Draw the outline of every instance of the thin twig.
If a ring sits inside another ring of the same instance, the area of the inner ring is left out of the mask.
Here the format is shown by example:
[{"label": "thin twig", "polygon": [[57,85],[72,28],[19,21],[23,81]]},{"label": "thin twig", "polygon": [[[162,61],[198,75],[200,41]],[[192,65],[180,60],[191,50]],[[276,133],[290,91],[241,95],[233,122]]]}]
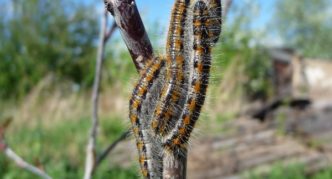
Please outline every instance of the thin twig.
[{"label": "thin twig", "polygon": [[[28,171],[44,179],[53,179],[49,175],[42,170],[37,167],[30,164],[23,159],[11,149],[5,141],[5,128],[8,127],[1,124],[0,129],[0,152],[3,152],[6,157],[15,162],[15,163],[18,167]],[[7,125],[6,123],[5,125]]]},{"label": "thin twig", "polygon": [[40,169],[32,165],[25,161],[19,156],[10,148],[7,146],[4,151],[4,153],[7,157],[13,161],[14,161],[17,166],[30,172],[44,179],[53,179],[43,171]]},{"label": "thin twig", "polygon": [[96,161],[95,168],[97,168],[101,163],[108,155],[117,145],[117,144],[126,139],[130,135],[130,131],[129,130],[125,132],[117,139],[104,150],[98,157]]},{"label": "thin twig", "polygon": [[115,22],[114,21],[110,29],[106,32],[105,37],[104,39],[105,43],[111,38],[114,32],[117,28],[117,26]]},{"label": "thin twig", "polygon": [[113,23],[112,27],[108,35],[106,34],[107,24],[107,11],[106,8],[104,14],[102,17],[101,26],[98,49],[96,61],[96,67],[95,76],[92,95],[92,125],[86,150],[86,157],[85,170],[84,179],[91,179],[96,160],[96,145],[97,131],[99,126],[98,113],[99,92],[101,77],[103,61],[104,61],[104,54],[105,46],[107,39],[109,39],[116,27]]},{"label": "thin twig", "polygon": [[120,30],[123,39],[129,51],[137,70],[140,71],[144,66],[147,61],[152,59],[153,55],[153,49],[150,41],[147,34],[136,5],[135,0],[104,0],[106,6],[108,10],[114,17],[116,23]]}]

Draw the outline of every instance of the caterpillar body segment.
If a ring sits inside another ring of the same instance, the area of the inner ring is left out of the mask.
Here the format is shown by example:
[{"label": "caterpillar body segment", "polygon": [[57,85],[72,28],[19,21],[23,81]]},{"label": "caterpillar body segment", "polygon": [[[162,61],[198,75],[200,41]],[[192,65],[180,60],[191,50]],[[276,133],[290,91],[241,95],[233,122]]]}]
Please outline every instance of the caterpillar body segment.
[{"label": "caterpillar body segment", "polygon": [[166,49],[166,60],[168,65],[166,78],[164,86],[160,95],[160,100],[157,105],[151,125],[155,133],[155,134],[163,136],[167,134],[175,125],[175,120],[180,116],[181,110],[183,106],[183,96],[185,96],[187,86],[186,81],[188,81],[188,77],[184,71],[187,71],[187,66],[184,55],[184,46],[185,36],[184,32],[186,24],[187,11],[189,6],[189,0],[176,0],[176,1],[171,14],[171,21],[169,29],[167,42]]},{"label": "caterpillar body segment", "polygon": [[145,178],[159,178],[156,176],[160,176],[161,168],[162,166],[160,157],[156,151],[160,150],[158,146],[158,141],[154,138],[151,135],[149,123],[151,116],[149,113],[148,108],[153,105],[152,99],[155,98],[156,91],[162,82],[161,83],[160,78],[165,72],[165,60],[159,59],[161,58],[156,58],[146,65],[146,69],[142,72],[141,77],[139,81],[135,87],[130,100],[129,109],[129,116],[132,126],[132,130],[134,135],[136,139],[136,143],[139,155],[139,160],[141,172]]},{"label": "caterpillar body segment", "polygon": [[171,18],[169,26],[167,39],[166,46],[166,54],[167,54],[174,57],[177,53],[181,54],[183,49],[181,46],[183,45],[184,32],[183,31],[185,27],[185,22],[187,15],[188,8],[190,4],[190,0],[175,0],[171,14]]},{"label": "caterpillar body segment", "polygon": [[192,30],[193,28],[193,40],[192,49],[193,55],[191,59],[189,59],[192,66],[190,68],[191,71],[190,74],[189,86],[185,104],[181,115],[175,127],[172,131],[163,141],[163,146],[166,150],[166,152],[181,154],[184,149],[185,151],[191,133],[198,118],[203,104],[204,104],[205,96],[208,85],[209,76],[211,63],[211,49],[210,44],[208,40],[210,38],[208,29],[207,25],[209,25],[209,12],[205,2],[203,1],[197,1],[193,7]]},{"label": "caterpillar body segment", "polygon": [[219,40],[219,36],[221,32],[222,16],[221,0],[204,0],[205,4],[206,3],[208,10],[208,17],[206,21],[206,28],[208,32],[209,42],[211,46],[214,46],[217,42]]}]

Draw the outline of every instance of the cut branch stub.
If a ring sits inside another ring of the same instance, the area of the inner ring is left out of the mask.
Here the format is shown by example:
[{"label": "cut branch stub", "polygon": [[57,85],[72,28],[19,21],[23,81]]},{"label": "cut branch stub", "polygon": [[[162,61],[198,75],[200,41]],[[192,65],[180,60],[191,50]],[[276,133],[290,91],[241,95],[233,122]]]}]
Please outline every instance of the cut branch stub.
[{"label": "cut branch stub", "polygon": [[152,59],[153,55],[153,49],[150,41],[146,32],[135,2],[134,0],[104,0],[108,11],[114,16],[115,21],[121,32],[122,37],[128,49],[133,60],[137,70],[139,71],[143,68],[147,61]]}]

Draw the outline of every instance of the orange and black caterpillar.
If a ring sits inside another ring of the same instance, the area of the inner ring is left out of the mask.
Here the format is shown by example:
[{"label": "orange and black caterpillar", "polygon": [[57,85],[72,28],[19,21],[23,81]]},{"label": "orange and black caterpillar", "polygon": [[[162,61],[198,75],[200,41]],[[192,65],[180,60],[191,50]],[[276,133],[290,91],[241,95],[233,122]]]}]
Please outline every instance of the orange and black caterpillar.
[{"label": "orange and black caterpillar", "polygon": [[132,126],[132,130],[134,135],[136,139],[137,148],[139,153],[139,161],[142,173],[144,177],[149,178],[156,178],[156,176],[160,176],[161,167],[160,162],[160,158],[155,151],[158,150],[157,146],[155,141],[151,135],[149,129],[149,122],[147,113],[149,113],[149,106],[153,105],[154,98],[155,98],[152,94],[156,93],[157,87],[160,86],[160,80],[158,80],[165,70],[165,60],[160,60],[158,57],[146,65],[144,72],[142,72],[141,77],[133,91],[129,106],[129,116]]},{"label": "orange and black caterpillar", "polygon": [[132,124],[132,129],[136,140],[139,153],[139,161],[142,173],[145,178],[162,178],[162,159],[165,154],[180,155],[185,150],[191,133],[198,118],[203,104],[204,104],[205,96],[208,85],[211,62],[211,48],[218,40],[221,29],[221,7],[220,0],[176,0],[173,8],[166,49],[166,57],[155,57],[150,63],[146,65],[134,90],[130,102],[130,112],[129,117]]},{"label": "orange and black caterpillar", "polygon": [[[205,96],[208,85],[211,62],[211,46],[215,43],[219,36],[220,30],[221,16],[220,5],[220,1],[212,1],[207,4],[203,1],[197,1],[193,7],[192,24],[193,41],[192,48],[193,55],[188,59],[191,66],[189,73],[189,87],[187,93],[185,104],[180,117],[170,135],[165,138],[162,145],[166,150],[166,152],[171,152],[177,154],[181,154],[186,148],[190,135],[199,116],[203,103],[204,105]],[[208,5],[210,6],[210,10],[208,9]]]},{"label": "orange and black caterpillar", "polygon": [[163,136],[167,134],[174,126],[176,120],[180,114],[183,106],[183,101],[181,105],[182,97],[185,96],[187,86],[186,82],[188,78],[186,73],[188,64],[186,64],[185,57],[185,52],[184,48],[185,42],[185,30],[187,13],[190,1],[188,0],[177,0],[174,5],[172,10],[171,19],[166,46],[167,75],[165,77],[165,84],[160,95],[160,99],[156,107],[152,121],[151,125],[155,133]]}]

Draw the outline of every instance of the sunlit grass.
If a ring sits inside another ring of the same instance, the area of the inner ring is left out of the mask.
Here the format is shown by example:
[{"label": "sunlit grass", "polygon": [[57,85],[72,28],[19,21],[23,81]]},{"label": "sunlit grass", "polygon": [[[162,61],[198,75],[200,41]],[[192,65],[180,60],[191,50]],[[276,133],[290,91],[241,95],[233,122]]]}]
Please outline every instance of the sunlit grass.
[{"label": "sunlit grass", "polygon": [[[90,126],[90,118],[81,118],[74,120],[63,120],[63,122],[54,125],[50,125],[45,128],[40,125],[33,127],[27,127],[21,126],[14,131],[12,130],[7,133],[7,140],[9,145],[20,155],[25,159],[33,164],[42,166],[49,174],[55,178],[66,178],[70,179],[75,178],[81,178],[83,174],[85,153],[85,149],[88,133]],[[100,136],[98,139],[99,148],[106,146],[112,142],[126,130],[126,126],[119,117],[109,117],[107,118],[101,118]],[[96,175],[96,178],[137,178],[137,172],[134,167],[130,168],[110,167],[105,160],[105,164],[101,165]],[[36,177],[28,172],[22,170],[18,168],[10,161],[1,156],[0,161],[0,178],[7,179],[14,179],[18,178],[23,179],[32,179]],[[117,164],[112,164],[112,166],[117,166]]]},{"label": "sunlit grass", "polygon": [[331,179],[332,177],[332,168],[327,169],[313,174],[308,174],[305,172],[305,168],[303,165],[295,163],[284,166],[278,163],[274,164],[269,172],[264,174],[260,174],[255,171],[251,171],[248,175],[244,176],[244,178],[253,179]]}]

